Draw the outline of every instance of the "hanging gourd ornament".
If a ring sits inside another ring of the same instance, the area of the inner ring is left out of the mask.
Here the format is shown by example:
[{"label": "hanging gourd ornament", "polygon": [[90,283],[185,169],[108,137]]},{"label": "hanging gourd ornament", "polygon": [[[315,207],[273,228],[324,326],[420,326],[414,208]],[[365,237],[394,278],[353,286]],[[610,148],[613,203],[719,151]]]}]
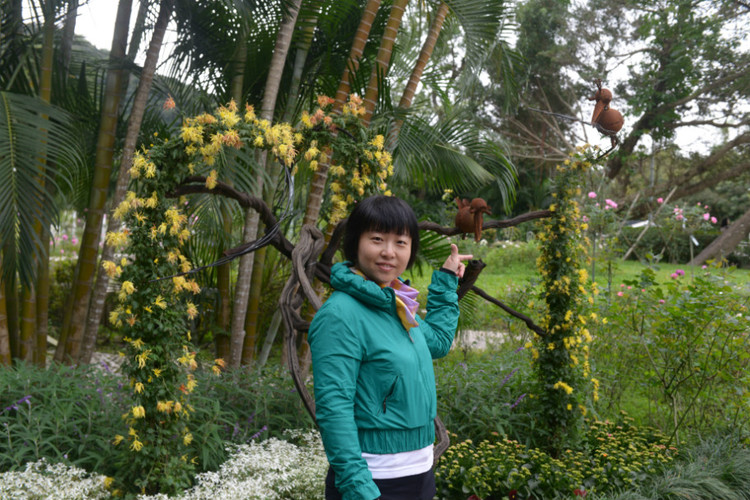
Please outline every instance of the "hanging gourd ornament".
[{"label": "hanging gourd ornament", "polygon": [[596,101],[595,107],[592,116],[591,123],[603,134],[610,137],[613,149],[618,142],[617,134],[624,125],[624,119],[621,113],[615,109],[610,108],[610,103],[613,97],[612,92],[608,89],[602,88],[601,79],[596,79],[595,83],[597,86],[597,90],[593,96],[587,99]]}]

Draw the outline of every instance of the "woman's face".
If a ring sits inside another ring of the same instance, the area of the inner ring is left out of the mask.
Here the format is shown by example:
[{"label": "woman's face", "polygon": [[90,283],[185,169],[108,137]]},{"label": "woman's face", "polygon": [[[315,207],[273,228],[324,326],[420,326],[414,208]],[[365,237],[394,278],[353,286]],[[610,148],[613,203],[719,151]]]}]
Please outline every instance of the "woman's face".
[{"label": "woman's face", "polygon": [[412,241],[410,236],[406,234],[401,235],[375,231],[366,231],[361,234],[358,249],[357,267],[370,279],[381,285],[388,285],[405,271],[411,256],[411,247]]}]

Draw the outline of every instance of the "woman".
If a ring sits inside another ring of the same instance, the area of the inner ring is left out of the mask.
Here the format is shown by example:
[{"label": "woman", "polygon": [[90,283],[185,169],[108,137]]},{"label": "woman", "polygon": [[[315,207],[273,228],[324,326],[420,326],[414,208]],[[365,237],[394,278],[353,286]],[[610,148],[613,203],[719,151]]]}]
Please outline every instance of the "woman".
[{"label": "woman", "polygon": [[417,317],[417,291],[397,278],[413,264],[419,245],[419,233],[416,215],[407,203],[395,197],[373,196],[359,203],[349,217],[343,244],[344,255],[348,261],[332,266],[331,282],[334,292],[317,313],[310,327],[308,339],[312,354],[317,420],[330,466],[326,482],[326,499],[409,500],[434,498],[435,492],[433,466],[434,419],[436,415],[436,394],[432,359],[445,356],[451,347],[459,315],[456,290],[459,278],[464,274],[464,261],[472,255],[459,255],[457,247],[451,244],[451,253],[440,270],[433,273],[424,321]]}]

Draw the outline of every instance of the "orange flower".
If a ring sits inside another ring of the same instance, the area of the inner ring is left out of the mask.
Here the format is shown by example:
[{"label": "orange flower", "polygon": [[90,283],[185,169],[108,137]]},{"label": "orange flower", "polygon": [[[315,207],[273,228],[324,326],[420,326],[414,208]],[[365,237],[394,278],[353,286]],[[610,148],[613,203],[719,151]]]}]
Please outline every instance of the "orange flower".
[{"label": "orange flower", "polygon": [[163,106],[163,110],[168,110],[173,109],[176,105],[174,100],[170,94],[164,103]]}]

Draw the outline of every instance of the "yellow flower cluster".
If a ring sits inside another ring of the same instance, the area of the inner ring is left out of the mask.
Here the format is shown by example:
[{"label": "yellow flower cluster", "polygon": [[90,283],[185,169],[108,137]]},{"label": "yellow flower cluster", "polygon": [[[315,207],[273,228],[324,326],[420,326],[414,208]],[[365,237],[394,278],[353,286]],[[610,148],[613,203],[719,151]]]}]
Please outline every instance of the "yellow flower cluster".
[{"label": "yellow flower cluster", "polygon": [[295,161],[297,153],[295,146],[296,140],[294,131],[291,125],[287,123],[278,124],[271,127],[265,121],[261,121],[260,123],[267,146],[270,147],[272,153],[278,157],[286,166],[291,166]]},{"label": "yellow flower cluster", "polygon": [[133,160],[133,164],[128,172],[133,179],[139,178],[142,174],[147,178],[154,178],[156,175],[156,165],[140,151],[136,151]]},{"label": "yellow flower cluster", "polygon": [[350,94],[349,98],[347,102],[344,106],[342,111],[344,115],[350,114],[356,116],[365,116],[366,111],[363,105],[363,100],[359,95],[355,94]]},{"label": "yellow flower cluster", "polygon": [[566,383],[562,381],[559,381],[553,385],[554,390],[555,389],[563,389],[566,394],[570,394],[573,392],[573,388]]}]

